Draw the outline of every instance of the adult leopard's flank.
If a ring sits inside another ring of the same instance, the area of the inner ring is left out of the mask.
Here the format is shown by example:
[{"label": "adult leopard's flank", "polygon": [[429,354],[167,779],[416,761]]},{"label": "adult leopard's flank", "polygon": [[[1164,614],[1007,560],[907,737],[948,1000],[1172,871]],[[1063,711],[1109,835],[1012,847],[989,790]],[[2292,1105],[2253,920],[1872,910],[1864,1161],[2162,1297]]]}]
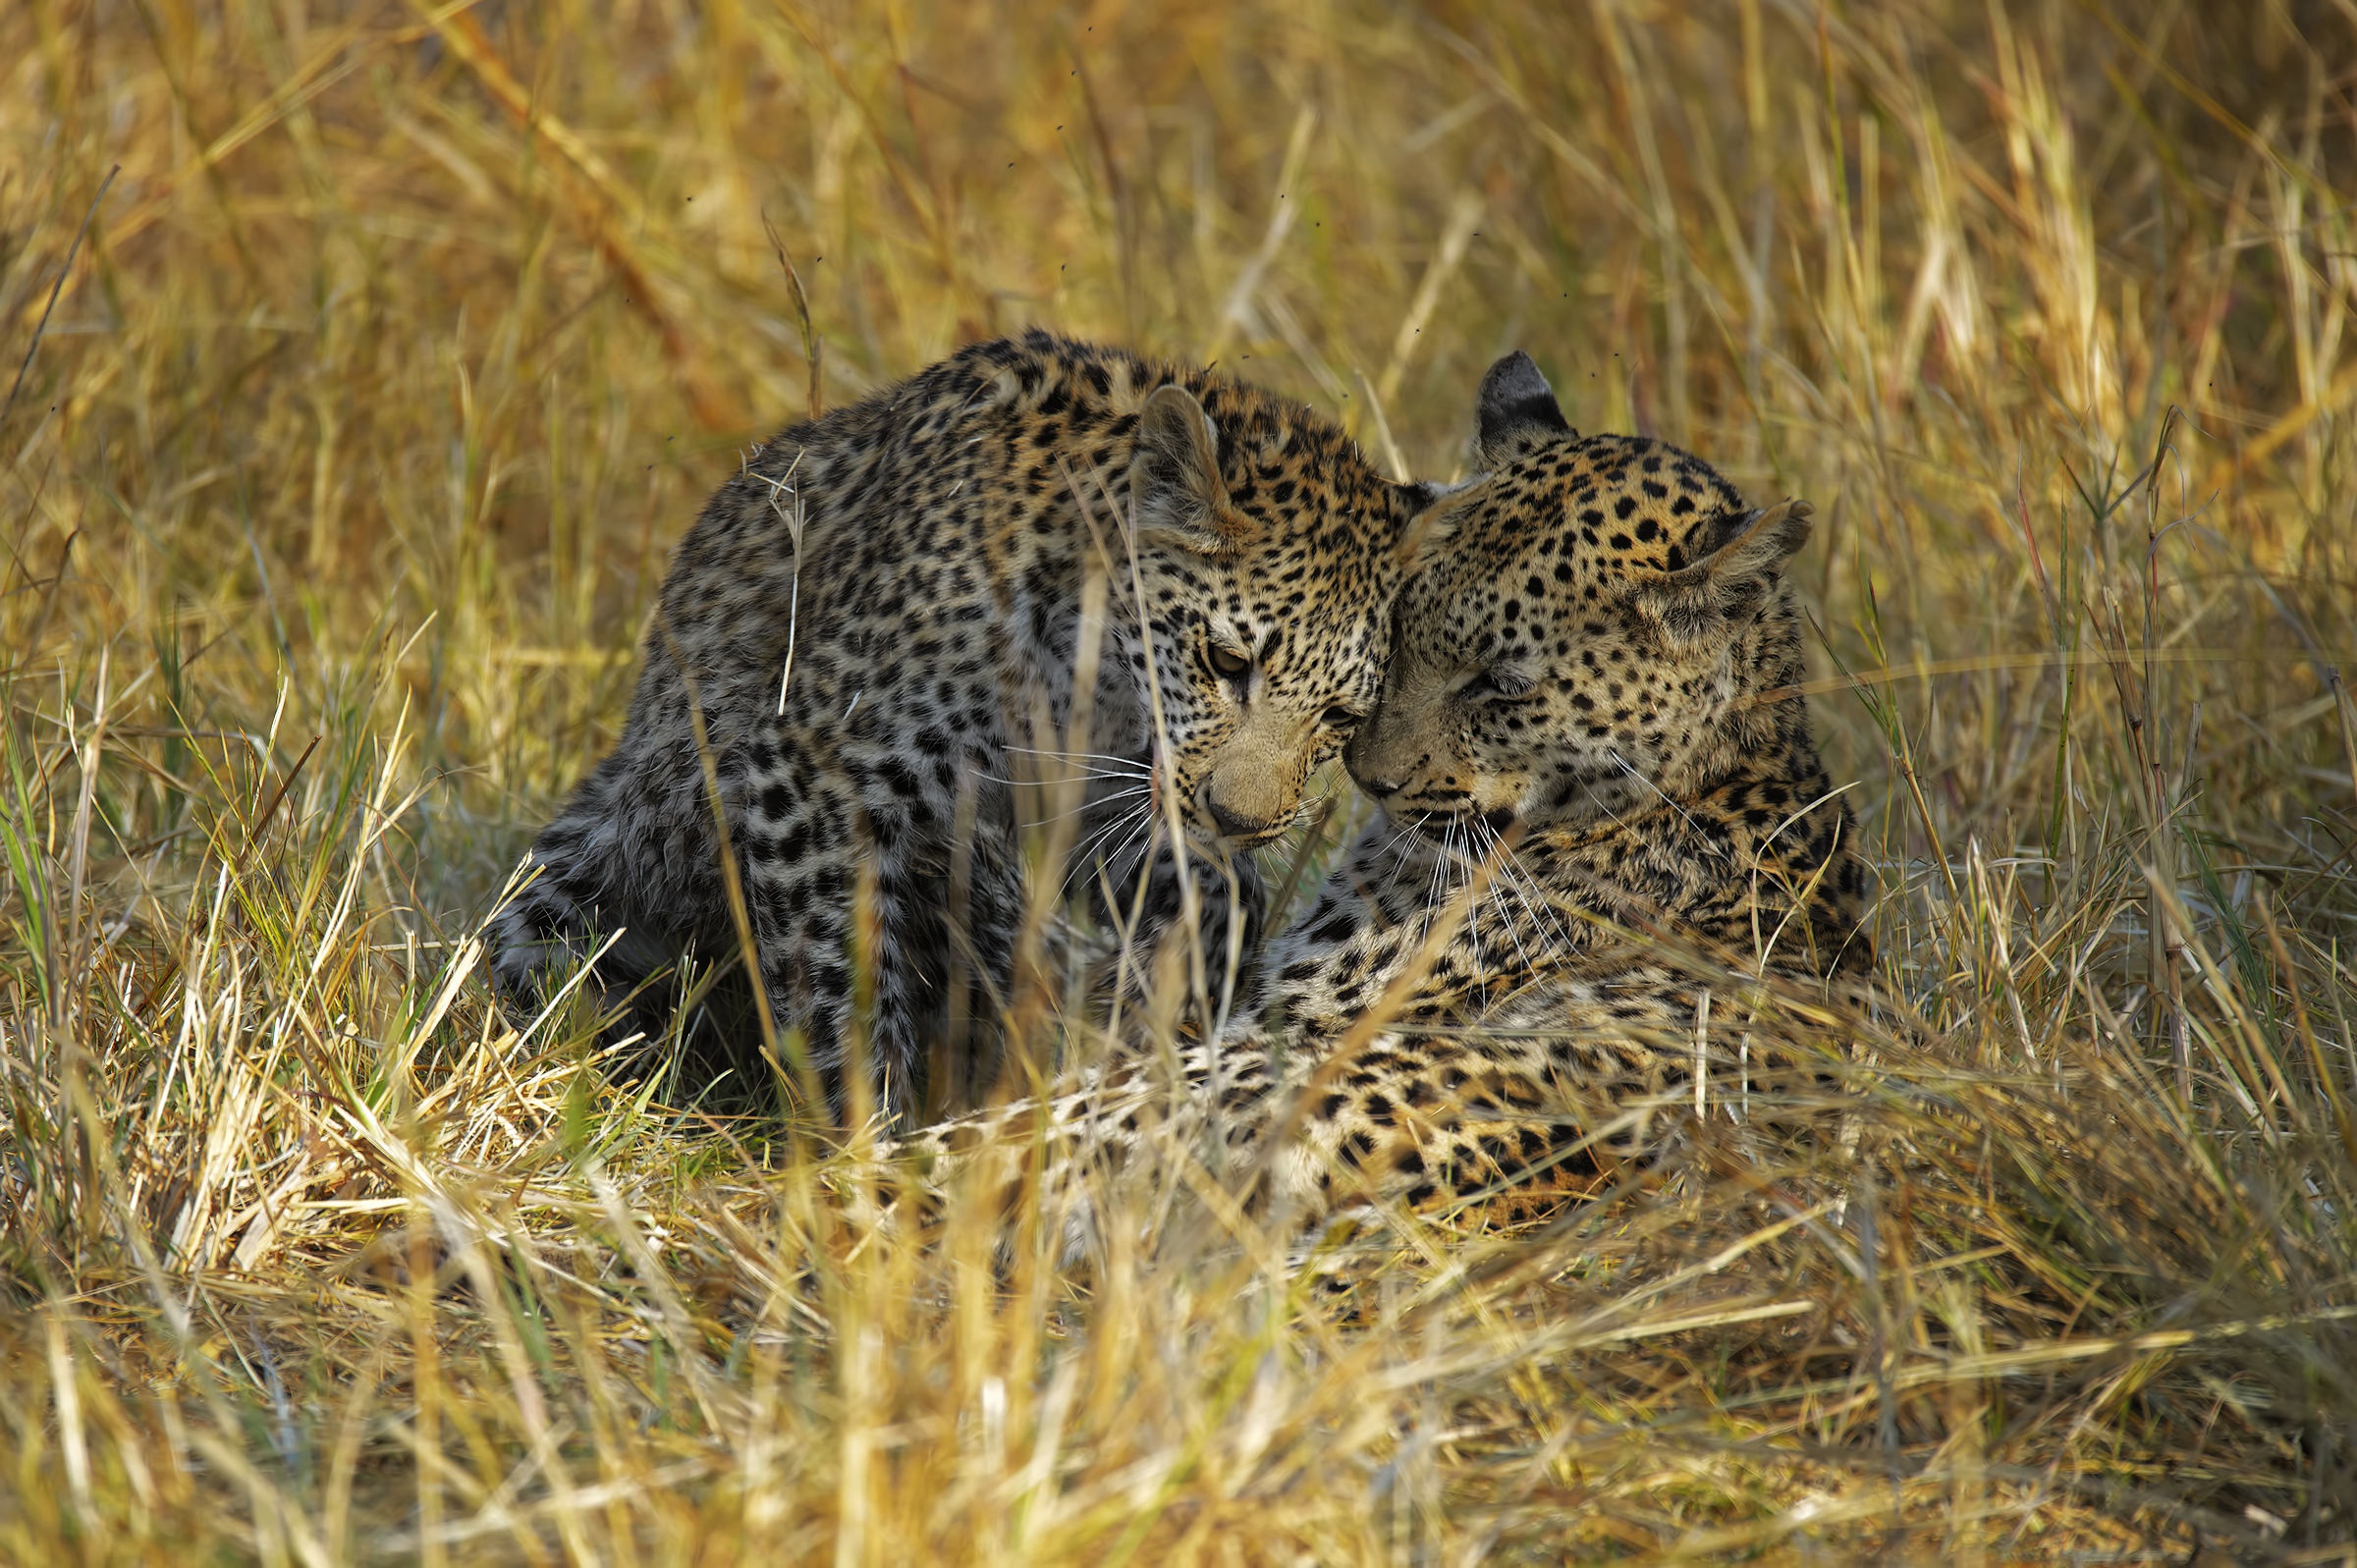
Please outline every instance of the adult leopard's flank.
[{"label": "adult leopard's flank", "polygon": [[[1130,877],[1151,861],[1159,824],[1176,814],[1195,862],[1233,868],[1247,920],[1259,896],[1245,851],[1290,827],[1313,770],[1336,753],[1374,701],[1404,541],[1431,492],[1387,481],[1330,420],[1230,378],[1036,333],[976,346],[858,404],[785,430],[716,493],[681,546],[664,586],[624,734],[529,851],[536,876],[501,916],[499,969],[506,985],[535,995],[548,968],[610,938],[595,978],[614,1000],[688,953],[723,959],[738,951],[705,771],[708,756],[775,1026],[801,1030],[839,1107],[854,1018],[854,888],[873,875],[872,1010],[861,1033],[888,1106],[918,1106],[933,1047],[973,1066],[1005,1002],[1025,895],[1015,789],[1034,749],[1080,743],[1096,755],[1076,841]],[[1084,576],[1107,575],[1104,620],[1083,623]],[[658,1031],[665,1011],[648,987],[630,1024]],[[1101,650],[1097,681],[1076,705],[1073,675]],[[1219,874],[1202,902],[1216,913],[1230,905]],[[1076,706],[1087,712],[1085,742],[1067,742]],[[1176,906],[1178,878],[1153,896]]]}]

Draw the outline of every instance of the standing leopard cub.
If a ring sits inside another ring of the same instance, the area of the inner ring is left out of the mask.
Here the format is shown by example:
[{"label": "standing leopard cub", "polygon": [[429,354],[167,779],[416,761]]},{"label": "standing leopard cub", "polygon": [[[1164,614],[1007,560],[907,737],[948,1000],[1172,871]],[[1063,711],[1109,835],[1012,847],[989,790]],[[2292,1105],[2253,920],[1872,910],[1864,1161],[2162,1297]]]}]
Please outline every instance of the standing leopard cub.
[{"label": "standing leopard cub", "polygon": [[[1233,867],[1247,920],[1258,895],[1246,851],[1290,826],[1312,771],[1338,751],[1378,691],[1402,545],[1431,492],[1387,481],[1326,418],[1228,378],[1038,333],[976,346],[858,404],[785,430],[715,494],[681,546],[664,585],[624,735],[531,847],[532,880],[499,917],[499,976],[512,993],[535,996],[549,967],[605,946],[595,979],[610,1001],[640,992],[639,1028],[660,1029],[642,983],[687,954],[726,958],[739,950],[706,772],[708,760],[776,1027],[799,1029],[838,1102],[854,1007],[853,888],[873,873],[875,937],[865,1045],[888,1106],[918,1105],[929,1054],[961,1018],[989,1020],[1004,1003],[1025,896],[1014,790],[1026,749],[1065,734],[1075,711],[1074,672],[1100,656],[1085,733],[1100,761],[1079,830],[1135,877],[1174,813],[1197,861]],[[1082,583],[1093,557],[1112,588],[1098,645],[1083,648]]]}]

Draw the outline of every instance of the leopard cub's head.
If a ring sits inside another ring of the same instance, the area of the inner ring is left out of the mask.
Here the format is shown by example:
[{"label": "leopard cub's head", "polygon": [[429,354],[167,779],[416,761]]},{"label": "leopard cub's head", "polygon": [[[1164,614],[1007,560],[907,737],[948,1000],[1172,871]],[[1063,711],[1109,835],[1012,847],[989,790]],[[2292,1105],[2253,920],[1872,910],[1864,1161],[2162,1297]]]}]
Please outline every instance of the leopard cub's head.
[{"label": "leopard cub's head", "polygon": [[1476,455],[1487,475],[1448,498],[1451,546],[1403,585],[1396,609],[1395,646],[1378,711],[1349,746],[1350,771],[1396,820],[1439,834],[1469,816],[1498,831],[1516,819],[1534,830],[1592,823],[1687,792],[1778,739],[1778,689],[1795,683],[1802,666],[1796,619],[1781,566],[1807,540],[1809,508],[1799,501],[1754,510],[1710,466],[1678,449],[1647,438],[1577,435],[1530,358],[1518,352],[1493,366],[1480,389]]},{"label": "leopard cub's head", "polygon": [[1388,482],[1341,429],[1305,408],[1222,378],[1199,374],[1153,390],[1139,406],[1126,495],[1135,582],[1124,560],[1114,587],[1117,617],[1152,723],[1159,722],[1157,785],[1174,791],[1189,836],[1224,847],[1251,847],[1271,840],[1293,823],[1314,770],[1336,755],[1375,703],[1383,672],[1391,607],[1406,567],[1402,547],[1433,497],[1430,487]]}]

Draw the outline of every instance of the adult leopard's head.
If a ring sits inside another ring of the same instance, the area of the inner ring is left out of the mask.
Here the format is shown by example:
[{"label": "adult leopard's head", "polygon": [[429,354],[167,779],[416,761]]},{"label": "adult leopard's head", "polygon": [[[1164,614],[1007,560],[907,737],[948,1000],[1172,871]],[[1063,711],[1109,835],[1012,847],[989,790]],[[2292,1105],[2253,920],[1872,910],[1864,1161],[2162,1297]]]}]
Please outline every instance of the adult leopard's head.
[{"label": "adult leopard's head", "polygon": [[1314,770],[1337,753],[1375,704],[1383,674],[1391,609],[1433,491],[1384,479],[1340,429],[1306,409],[1221,378],[1200,374],[1152,390],[1139,405],[1125,500],[1138,578],[1127,581],[1128,561],[1119,563],[1113,590],[1149,721],[1157,725],[1160,784],[1173,791],[1189,836],[1230,848],[1266,843],[1292,824]]},{"label": "adult leopard's head", "polygon": [[1519,352],[1493,366],[1479,393],[1476,455],[1487,475],[1453,497],[1452,543],[1408,581],[1398,600],[1394,651],[1378,711],[1350,743],[1349,768],[1395,819],[1436,832],[1469,814],[1500,830],[1514,819],[1535,830],[1591,823],[1689,791],[1777,740],[1783,703],[1771,694],[1799,680],[1800,644],[1782,563],[1807,540],[1809,508],[1799,501],[1754,510],[1707,463],[1646,437],[1580,436],[1566,423],[1543,375]]}]

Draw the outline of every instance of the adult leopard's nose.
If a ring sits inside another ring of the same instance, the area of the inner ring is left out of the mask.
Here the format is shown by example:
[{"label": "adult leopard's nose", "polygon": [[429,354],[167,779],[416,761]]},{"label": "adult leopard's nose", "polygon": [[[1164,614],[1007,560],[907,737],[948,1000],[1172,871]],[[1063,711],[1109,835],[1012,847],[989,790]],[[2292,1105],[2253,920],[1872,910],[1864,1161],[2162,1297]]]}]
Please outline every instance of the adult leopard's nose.
[{"label": "adult leopard's nose", "polygon": [[1431,753],[1414,730],[1403,728],[1390,709],[1381,709],[1366,723],[1362,725],[1344,749],[1344,762],[1356,784],[1381,800],[1397,794],[1430,770]]}]

